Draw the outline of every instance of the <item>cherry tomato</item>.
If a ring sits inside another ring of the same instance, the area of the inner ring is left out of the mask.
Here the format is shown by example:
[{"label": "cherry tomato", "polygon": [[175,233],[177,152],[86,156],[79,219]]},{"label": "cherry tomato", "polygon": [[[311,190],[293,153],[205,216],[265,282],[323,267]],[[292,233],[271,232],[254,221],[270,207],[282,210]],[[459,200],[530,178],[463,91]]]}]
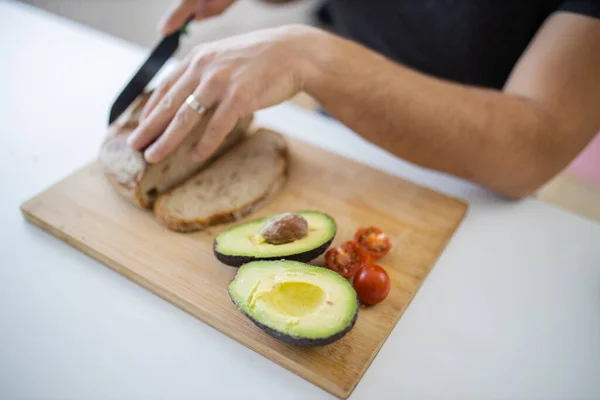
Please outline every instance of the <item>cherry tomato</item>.
[{"label": "cherry tomato", "polygon": [[354,240],[360,247],[363,252],[363,256],[366,260],[366,262],[372,262],[378,260],[387,254],[391,248],[391,242],[388,236],[379,229],[375,227],[367,227],[358,229],[354,236]]},{"label": "cherry tomato", "polygon": [[326,252],[325,257],[326,264],[328,268],[338,273],[346,278],[351,278],[364,263],[364,258],[357,244],[351,241],[347,241],[339,247],[330,249]]},{"label": "cherry tomato", "polygon": [[377,265],[371,264],[367,264],[359,269],[354,276],[353,285],[357,293],[358,298],[363,304],[373,305],[383,301],[387,296],[391,288],[391,284],[389,276],[383,268]]}]

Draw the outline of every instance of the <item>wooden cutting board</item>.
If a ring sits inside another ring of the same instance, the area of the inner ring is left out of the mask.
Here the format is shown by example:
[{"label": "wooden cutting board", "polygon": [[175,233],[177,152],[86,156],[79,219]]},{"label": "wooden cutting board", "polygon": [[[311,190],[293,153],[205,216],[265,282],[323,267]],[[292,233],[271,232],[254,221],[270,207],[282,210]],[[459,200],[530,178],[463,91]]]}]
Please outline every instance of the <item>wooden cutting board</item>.
[{"label": "wooden cutting board", "polygon": [[[358,227],[368,225],[378,226],[390,235],[394,248],[380,263],[388,272],[392,281],[392,288],[387,300],[373,307],[360,309],[357,323],[351,332],[334,344],[319,348],[298,348],[280,343],[257,328],[236,309],[228,297],[226,287],[237,269],[220,264],[212,254],[212,242],[215,234],[226,226],[216,227],[204,232],[181,234],[167,231],[154,220],[151,213],[137,209],[119,197],[106,182],[98,164],[94,162],[23,204],[22,211],[28,220],[225,334],[336,396],[345,398],[349,396],[421,285],[466,212],[467,207],[465,203],[330,153],[305,143],[288,138],[291,156],[290,178],[282,191],[271,203],[246,219],[280,212],[309,209],[325,212],[334,217],[339,227],[334,246],[349,239]],[[323,266],[322,257],[313,262]]]}]

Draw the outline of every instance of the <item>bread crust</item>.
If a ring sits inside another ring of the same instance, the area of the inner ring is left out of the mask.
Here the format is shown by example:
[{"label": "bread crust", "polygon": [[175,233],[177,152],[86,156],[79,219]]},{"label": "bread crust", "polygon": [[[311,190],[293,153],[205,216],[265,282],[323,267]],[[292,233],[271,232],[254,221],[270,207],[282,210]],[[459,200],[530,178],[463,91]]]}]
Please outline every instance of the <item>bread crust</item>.
[{"label": "bread crust", "polygon": [[[159,222],[168,229],[177,232],[189,232],[203,230],[215,225],[223,224],[237,221],[257,210],[272,199],[282,189],[288,179],[289,157],[287,147],[278,148],[277,161],[279,172],[276,178],[269,186],[266,191],[256,198],[236,208],[219,212],[205,218],[191,219],[185,219],[171,213],[163,205],[167,198],[175,188],[168,191],[158,197],[154,205],[154,215]],[[189,181],[194,180],[194,175],[181,185],[185,185]]]},{"label": "bread crust", "polygon": [[148,208],[144,207],[142,198],[138,195],[139,191],[120,183],[110,174],[105,174],[106,179],[117,193],[119,195],[134,205],[140,208]]},{"label": "bread crust", "polygon": [[[119,195],[134,205],[141,208],[147,208],[150,206],[146,204],[145,205],[139,189],[139,184],[148,167],[148,163],[144,161],[139,170],[124,182],[120,181],[116,176],[110,166],[103,162],[103,153],[109,151],[108,147],[118,141],[125,141],[128,136],[137,126],[139,122],[139,115],[152,93],[151,91],[139,95],[126,110],[109,126],[107,135],[101,146],[99,158],[104,174],[108,181]],[[139,175],[136,179],[135,175]]]},{"label": "bread crust", "polygon": [[[103,168],[104,174],[111,185],[120,196],[139,208],[148,209],[152,208],[154,199],[148,199],[144,197],[141,188],[141,183],[145,178],[152,165],[146,162],[143,158],[142,153],[131,150],[131,154],[141,155],[141,160],[137,169],[129,174],[125,179],[118,179],[117,174],[112,168],[103,161],[103,155],[110,151],[109,148],[112,145],[122,145],[121,141],[124,143],[129,134],[138,126],[140,113],[153,91],[149,91],[144,93],[134,100],[125,112],[114,122],[109,127],[107,136],[101,146],[99,159]],[[252,116],[239,121],[235,129],[246,132],[252,124],[253,120]]]}]

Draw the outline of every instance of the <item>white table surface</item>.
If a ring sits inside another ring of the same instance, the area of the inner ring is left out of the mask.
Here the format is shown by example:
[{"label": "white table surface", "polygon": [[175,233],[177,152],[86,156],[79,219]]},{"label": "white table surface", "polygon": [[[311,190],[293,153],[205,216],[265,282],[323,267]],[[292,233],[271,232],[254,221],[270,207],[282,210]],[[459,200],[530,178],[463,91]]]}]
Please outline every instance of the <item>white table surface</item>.
[{"label": "white table surface", "polygon": [[[19,3],[0,2],[0,196],[0,398],[175,398],[324,399],[332,396],[239,344],[74,249],[24,221],[17,207],[24,201],[94,158],[104,134],[109,105],[147,53],[143,49]],[[507,202],[464,182],[411,166],[368,144],[341,125],[287,103],[258,113],[258,122],[440,191],[467,199],[471,205],[467,217],[351,397],[355,399],[388,398],[431,399],[454,398],[459,399],[600,398],[600,224],[530,199],[516,203]]]}]

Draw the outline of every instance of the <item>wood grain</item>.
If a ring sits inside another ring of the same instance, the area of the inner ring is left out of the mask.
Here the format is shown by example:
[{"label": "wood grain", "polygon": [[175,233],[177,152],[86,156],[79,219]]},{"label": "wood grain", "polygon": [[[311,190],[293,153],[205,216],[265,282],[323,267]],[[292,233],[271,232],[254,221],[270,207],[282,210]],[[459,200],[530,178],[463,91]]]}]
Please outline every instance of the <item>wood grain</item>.
[{"label": "wood grain", "polygon": [[[348,397],[377,353],[417,291],[465,214],[467,205],[463,202],[370,168],[288,137],[291,155],[290,178],[283,190],[265,207],[249,218],[287,211],[313,209],[330,214],[339,224],[334,246],[348,239],[359,226],[370,225],[378,226],[389,234],[394,245],[393,250],[379,263],[388,270],[392,283],[392,289],[387,299],[375,307],[361,308],[355,328],[341,340],[331,345],[319,348],[298,348],[278,342],[258,329],[237,310],[227,296],[226,287],[235,274],[235,269],[221,264],[212,255],[212,241],[215,234],[228,225],[215,227],[207,231],[188,234],[170,232],[158,224],[149,212],[137,209],[116,195],[103,176],[95,161],[23,204],[21,209],[28,220],[239,342],[340,398]],[[313,263],[323,266],[322,256]]]}]

